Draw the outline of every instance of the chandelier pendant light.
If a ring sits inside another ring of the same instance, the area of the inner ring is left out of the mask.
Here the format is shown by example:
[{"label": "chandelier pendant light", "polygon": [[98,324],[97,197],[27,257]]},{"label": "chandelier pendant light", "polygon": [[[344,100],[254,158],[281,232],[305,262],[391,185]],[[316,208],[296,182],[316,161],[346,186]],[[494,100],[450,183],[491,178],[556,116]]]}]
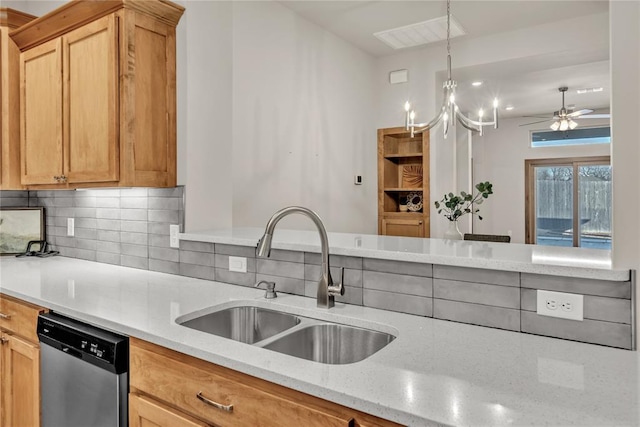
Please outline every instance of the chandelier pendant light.
[{"label": "chandelier pendant light", "polygon": [[568,89],[568,87],[561,87],[558,89],[562,94],[562,108],[554,113],[554,117],[558,118],[549,127],[554,131],[562,131],[571,130],[575,129],[578,125],[573,119],[573,117],[578,117],[585,112],[589,112],[593,110],[582,110],[575,112],[570,111],[565,108],[565,93]]},{"label": "chandelier pendant light", "polygon": [[450,0],[447,0],[447,33],[446,37],[447,45],[447,79],[443,84],[443,104],[437,116],[429,122],[423,123],[415,123],[415,112],[408,101],[405,104],[406,119],[405,120],[405,129],[411,131],[411,137],[414,137],[415,133],[419,133],[430,130],[434,127],[441,121],[443,121],[444,138],[447,138],[448,133],[450,126],[454,125],[456,120],[465,128],[483,135],[483,127],[488,126],[493,126],[494,130],[498,128],[498,98],[493,99],[493,117],[491,121],[484,121],[484,113],[483,109],[478,110],[478,120],[470,119],[461,112],[456,102],[456,81],[452,79],[451,62],[450,31],[450,21],[451,17]]}]

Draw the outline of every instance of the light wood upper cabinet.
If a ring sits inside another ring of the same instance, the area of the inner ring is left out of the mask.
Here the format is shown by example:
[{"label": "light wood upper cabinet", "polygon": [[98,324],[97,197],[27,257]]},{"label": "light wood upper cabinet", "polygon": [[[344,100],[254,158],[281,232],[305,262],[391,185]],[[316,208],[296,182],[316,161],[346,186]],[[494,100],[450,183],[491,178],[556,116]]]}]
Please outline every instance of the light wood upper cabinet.
[{"label": "light wood upper cabinet", "polygon": [[[110,186],[125,186],[172,187],[176,185],[176,54],[175,27],[185,9],[166,0],[118,0],[106,2],[75,0],[10,34],[21,50],[22,114],[22,184],[36,188],[68,188]],[[54,84],[59,75],[61,86]],[[60,115],[57,110],[52,104],[60,105]]]},{"label": "light wood upper cabinet", "polygon": [[20,52],[9,36],[10,31],[28,23],[37,17],[12,9],[6,8],[0,8],[0,190],[14,190],[23,188],[20,181],[20,124],[19,117],[20,113],[19,94],[19,60]]}]

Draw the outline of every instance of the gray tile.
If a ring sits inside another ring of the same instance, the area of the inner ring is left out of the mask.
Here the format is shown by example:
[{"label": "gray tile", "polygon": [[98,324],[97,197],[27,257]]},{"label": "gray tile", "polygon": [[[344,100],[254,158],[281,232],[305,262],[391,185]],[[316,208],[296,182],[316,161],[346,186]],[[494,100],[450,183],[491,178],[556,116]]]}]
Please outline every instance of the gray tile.
[{"label": "gray tile", "polygon": [[[167,235],[167,237],[170,233],[169,226],[169,224],[161,223],[148,223],[148,232],[151,234],[163,235]],[[145,220],[146,222],[146,217]]]},{"label": "gray tile", "polygon": [[520,273],[485,269],[460,267],[437,265],[433,265],[433,277],[437,278],[461,281],[509,286],[520,287]]},{"label": "gray tile", "polygon": [[121,254],[124,255],[147,258],[149,255],[149,250],[148,246],[144,245],[140,245],[121,243]]},{"label": "gray tile", "polygon": [[[72,209],[73,213],[72,215],[67,215],[71,217],[72,216],[76,218],[96,218],[96,208],[83,208],[77,207],[79,208],[74,208]],[[58,214],[58,216],[67,216],[62,214]],[[62,209],[67,209],[65,208],[59,208]]]},{"label": "gray tile", "polygon": [[214,253],[214,244],[206,242],[198,242],[192,241],[180,240],[180,249],[190,251],[205,252]]},{"label": "gray tile", "polygon": [[215,280],[220,282],[240,285],[245,286],[254,286],[256,282],[256,273],[252,272],[246,273],[231,272],[226,269],[220,268],[215,268]]},{"label": "gray tile", "polygon": [[96,251],[96,261],[98,262],[110,264],[120,265],[121,260],[121,256],[119,253],[115,253],[103,252],[98,251],[97,253]]},{"label": "gray tile", "polygon": [[61,217],[54,217],[47,221],[46,220],[46,224],[49,225],[57,226],[62,227],[67,227],[67,218]]},{"label": "gray tile", "polygon": [[212,267],[214,264],[214,254],[212,253],[202,252],[188,251],[180,249],[179,253],[180,255],[179,259],[181,263],[188,264],[193,264]]},{"label": "gray tile", "polygon": [[[363,270],[348,269],[344,269],[344,277],[343,284],[348,286],[359,287],[363,286]],[[320,265],[305,264],[305,280],[317,282],[320,278],[322,273],[322,270]],[[340,267],[331,267],[330,272],[334,282],[340,281]]]},{"label": "gray tile", "polygon": [[95,229],[81,228],[75,227],[75,237],[81,239],[87,239],[96,240],[97,238],[97,230]]},{"label": "gray tile", "polygon": [[72,200],[74,200],[74,206],[77,207],[95,208],[96,206],[96,197],[91,196],[93,197],[76,197]]},{"label": "gray tile", "polygon": [[305,258],[304,252],[285,250],[276,249],[272,249],[270,254],[269,259],[279,261],[284,261],[300,263],[304,263],[304,256]]},{"label": "gray tile", "polygon": [[96,218],[101,219],[120,219],[120,209],[98,208],[96,210]]},{"label": "gray tile", "polygon": [[149,197],[177,197],[182,198],[184,191],[184,187],[180,186],[172,188],[149,188],[148,193]]},{"label": "gray tile", "polygon": [[399,261],[365,258],[363,261],[363,269],[365,270],[383,272],[416,276],[433,277],[433,269],[431,264],[416,263]]},{"label": "gray tile", "polygon": [[167,248],[149,247],[149,258],[155,259],[175,262],[179,262],[179,250],[177,249]]},{"label": "gray tile", "polygon": [[622,282],[577,278],[522,273],[522,288],[540,289],[589,295],[630,299],[631,293],[630,282]]},{"label": "gray tile", "polygon": [[47,226],[46,228],[46,232],[47,236],[66,236],[67,232],[67,231],[66,227],[51,226]]},{"label": "gray tile", "polygon": [[120,241],[123,243],[127,243],[139,245],[148,245],[148,233],[120,232]]},{"label": "gray tile", "polygon": [[218,254],[236,256],[247,257],[247,258],[256,256],[256,248],[249,246],[241,246],[221,244],[215,244],[215,253]]},{"label": "gray tile", "polygon": [[145,257],[140,257],[128,255],[121,255],[121,265],[123,266],[147,270],[149,265],[149,260]]},{"label": "gray tile", "polygon": [[[357,287],[345,286],[345,291],[344,295],[338,296],[335,297],[335,301],[349,304],[363,306],[363,287]],[[317,294],[318,281],[305,281],[305,296],[307,297],[316,298]]]},{"label": "gray tile", "polygon": [[[82,208],[62,207],[58,208],[48,207],[46,203],[48,215],[63,217],[86,217],[95,218],[95,208]],[[87,213],[87,209],[93,211],[93,215],[79,215],[80,210]]]},{"label": "gray tile", "polygon": [[387,273],[375,272],[363,270],[363,287],[366,289],[372,289],[396,293],[415,295],[430,297],[432,296],[433,287],[432,278],[419,276],[411,276]]},{"label": "gray tile", "polygon": [[[329,262],[330,266],[335,267],[341,267],[355,269],[363,269],[363,262],[362,258],[349,256],[339,255],[330,254],[329,258]],[[304,262],[307,264],[314,264],[319,265],[322,263],[321,258],[322,258],[320,253],[304,252]]]},{"label": "gray tile", "polygon": [[179,273],[179,263],[170,261],[149,258],[149,270],[178,275]]},{"label": "gray tile", "polygon": [[97,219],[96,222],[96,228],[99,230],[103,230],[120,231],[121,227],[121,224],[119,220],[107,219]]},{"label": "gray tile", "polygon": [[75,258],[81,259],[89,261],[96,261],[97,255],[96,251],[94,250],[90,250],[78,248],[76,248],[72,250],[73,256]]},{"label": "gray tile", "polygon": [[256,273],[256,283],[260,281],[264,280],[276,283],[276,292],[280,292],[299,295],[304,295],[305,287],[304,280],[294,278],[274,276],[272,275]]},{"label": "gray tile", "polygon": [[149,234],[148,242],[149,246],[169,248],[170,246],[170,239],[169,235],[163,235]]},{"label": "gray tile", "polygon": [[207,280],[215,280],[214,267],[200,265],[179,263],[179,274],[183,276],[191,277],[196,278]]},{"label": "gray tile", "polygon": [[119,197],[120,195],[121,190],[119,189],[115,189],[109,188],[111,189],[93,189],[83,190],[82,193],[87,196],[104,197]]},{"label": "gray tile", "polygon": [[68,197],[57,197],[53,199],[53,206],[56,207],[72,207],[74,206],[73,199],[74,198]]},{"label": "gray tile", "polygon": [[120,242],[120,232],[118,231],[106,230],[97,230],[97,239],[98,241],[109,242]]},{"label": "gray tile", "polygon": [[[214,266],[217,268],[229,269],[229,255],[225,255],[215,254],[214,257]],[[247,272],[256,272],[256,258],[247,258]]]},{"label": "gray tile", "polygon": [[96,250],[100,252],[105,252],[121,254],[121,250],[120,243],[116,242],[98,241],[97,243]]},{"label": "gray tile", "polygon": [[76,229],[79,228],[97,229],[97,220],[94,218],[76,218],[75,221],[75,225]]},{"label": "gray tile", "polygon": [[76,254],[76,249],[74,248],[70,248],[62,246],[55,246],[55,249],[58,251],[60,256],[75,258]]},{"label": "gray tile", "polygon": [[284,261],[277,261],[266,258],[257,258],[257,267],[256,272],[262,274],[282,277],[286,277],[303,280],[305,276],[304,271],[304,264]]},{"label": "gray tile", "polygon": [[388,292],[373,290],[364,288],[363,291],[363,306],[423,316],[432,317],[432,299],[428,298],[411,295],[406,295]]},{"label": "gray tile", "polygon": [[76,190],[57,190],[53,192],[53,197],[58,198],[67,198],[74,197],[76,193]]},{"label": "gray tile", "polygon": [[120,217],[122,220],[141,221],[147,221],[148,219],[147,209],[121,209]]},{"label": "gray tile", "polygon": [[498,307],[437,299],[433,299],[433,317],[435,318],[453,321],[516,331],[520,331],[520,310],[510,309]]},{"label": "gray tile", "polygon": [[522,311],[522,332],[590,343],[622,348],[627,349],[631,349],[631,326],[624,324],[591,320],[576,321],[537,315],[536,313],[527,311]]},{"label": "gray tile", "polygon": [[148,209],[148,197],[128,197],[126,198],[121,198],[120,203],[120,208],[135,209]]},{"label": "gray tile", "polygon": [[183,208],[182,202],[182,198],[168,197],[148,197],[148,208],[150,209],[169,210],[173,210],[177,211]]},{"label": "gray tile", "polygon": [[8,197],[13,198],[25,198],[29,196],[29,191],[25,190],[2,190],[4,191],[0,191],[0,199]]},{"label": "gray tile", "polygon": [[[586,295],[583,297],[584,305],[583,310],[584,314],[584,318],[588,319],[630,324],[631,320],[631,301],[624,299],[601,297]],[[523,288],[521,294],[522,310],[537,312],[537,291],[532,289],[527,289]]]},{"label": "gray tile", "polygon": [[520,309],[520,288],[505,286],[456,281],[441,279],[433,279],[433,297],[435,298],[488,305],[509,308]]},{"label": "gray tile", "polygon": [[121,201],[122,203],[122,199],[132,197],[146,197],[148,194],[148,189],[146,188],[131,188],[127,189],[121,189],[120,198],[121,196]]},{"label": "gray tile", "polygon": [[148,223],[145,221],[134,221],[123,220],[121,223],[121,231],[126,232],[144,233],[148,233]]},{"label": "gray tile", "polygon": [[86,250],[96,251],[97,249],[97,242],[98,241],[94,240],[76,239],[76,248]]},{"label": "gray tile", "polygon": [[60,246],[71,247],[75,247],[75,239],[72,237],[57,236],[56,239],[56,245]]},{"label": "gray tile", "polygon": [[120,198],[118,197],[96,197],[96,207],[99,208],[120,208]]},{"label": "gray tile", "polygon": [[158,222],[176,224],[180,224],[180,216],[179,211],[175,210],[158,210],[148,209],[148,222]]},{"label": "gray tile", "polygon": [[[0,207],[24,207],[29,205],[29,203],[28,199],[24,198],[25,199],[19,198],[4,198],[0,199]],[[40,203],[36,205],[32,205],[32,207],[43,206],[45,205],[41,203]]]}]

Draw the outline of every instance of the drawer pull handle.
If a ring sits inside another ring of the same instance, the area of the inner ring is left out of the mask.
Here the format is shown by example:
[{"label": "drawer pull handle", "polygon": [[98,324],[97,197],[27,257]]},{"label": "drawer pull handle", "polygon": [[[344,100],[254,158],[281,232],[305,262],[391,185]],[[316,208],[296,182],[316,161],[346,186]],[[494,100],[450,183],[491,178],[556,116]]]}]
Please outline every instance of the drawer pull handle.
[{"label": "drawer pull handle", "polygon": [[233,412],[233,405],[224,405],[213,401],[207,398],[202,395],[202,392],[199,392],[196,396],[198,399],[207,404],[216,408],[223,410],[227,412]]},{"label": "drawer pull handle", "polygon": [[11,315],[5,314],[0,312],[0,319],[9,320],[11,319]]}]

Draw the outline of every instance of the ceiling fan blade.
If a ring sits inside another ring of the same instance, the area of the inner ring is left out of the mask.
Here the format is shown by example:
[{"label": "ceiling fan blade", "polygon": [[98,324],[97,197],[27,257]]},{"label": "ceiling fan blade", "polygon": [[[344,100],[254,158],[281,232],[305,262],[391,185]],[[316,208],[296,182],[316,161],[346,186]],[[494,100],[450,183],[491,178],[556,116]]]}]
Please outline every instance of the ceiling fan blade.
[{"label": "ceiling fan blade", "polygon": [[581,110],[572,112],[568,114],[567,113],[567,117],[575,118],[584,115],[589,114],[593,112],[593,110],[589,109],[583,109]]},{"label": "ceiling fan blade", "polygon": [[535,115],[525,115],[520,117],[537,118],[551,120],[554,118],[549,116]]},{"label": "ceiling fan blade", "polygon": [[586,114],[588,115],[578,116],[580,117],[575,117],[575,119],[602,119],[611,118],[611,115],[609,114]]},{"label": "ceiling fan blade", "polygon": [[547,120],[543,120],[529,123],[519,125],[519,127],[527,126],[541,123],[549,121],[553,119],[545,119]]}]

